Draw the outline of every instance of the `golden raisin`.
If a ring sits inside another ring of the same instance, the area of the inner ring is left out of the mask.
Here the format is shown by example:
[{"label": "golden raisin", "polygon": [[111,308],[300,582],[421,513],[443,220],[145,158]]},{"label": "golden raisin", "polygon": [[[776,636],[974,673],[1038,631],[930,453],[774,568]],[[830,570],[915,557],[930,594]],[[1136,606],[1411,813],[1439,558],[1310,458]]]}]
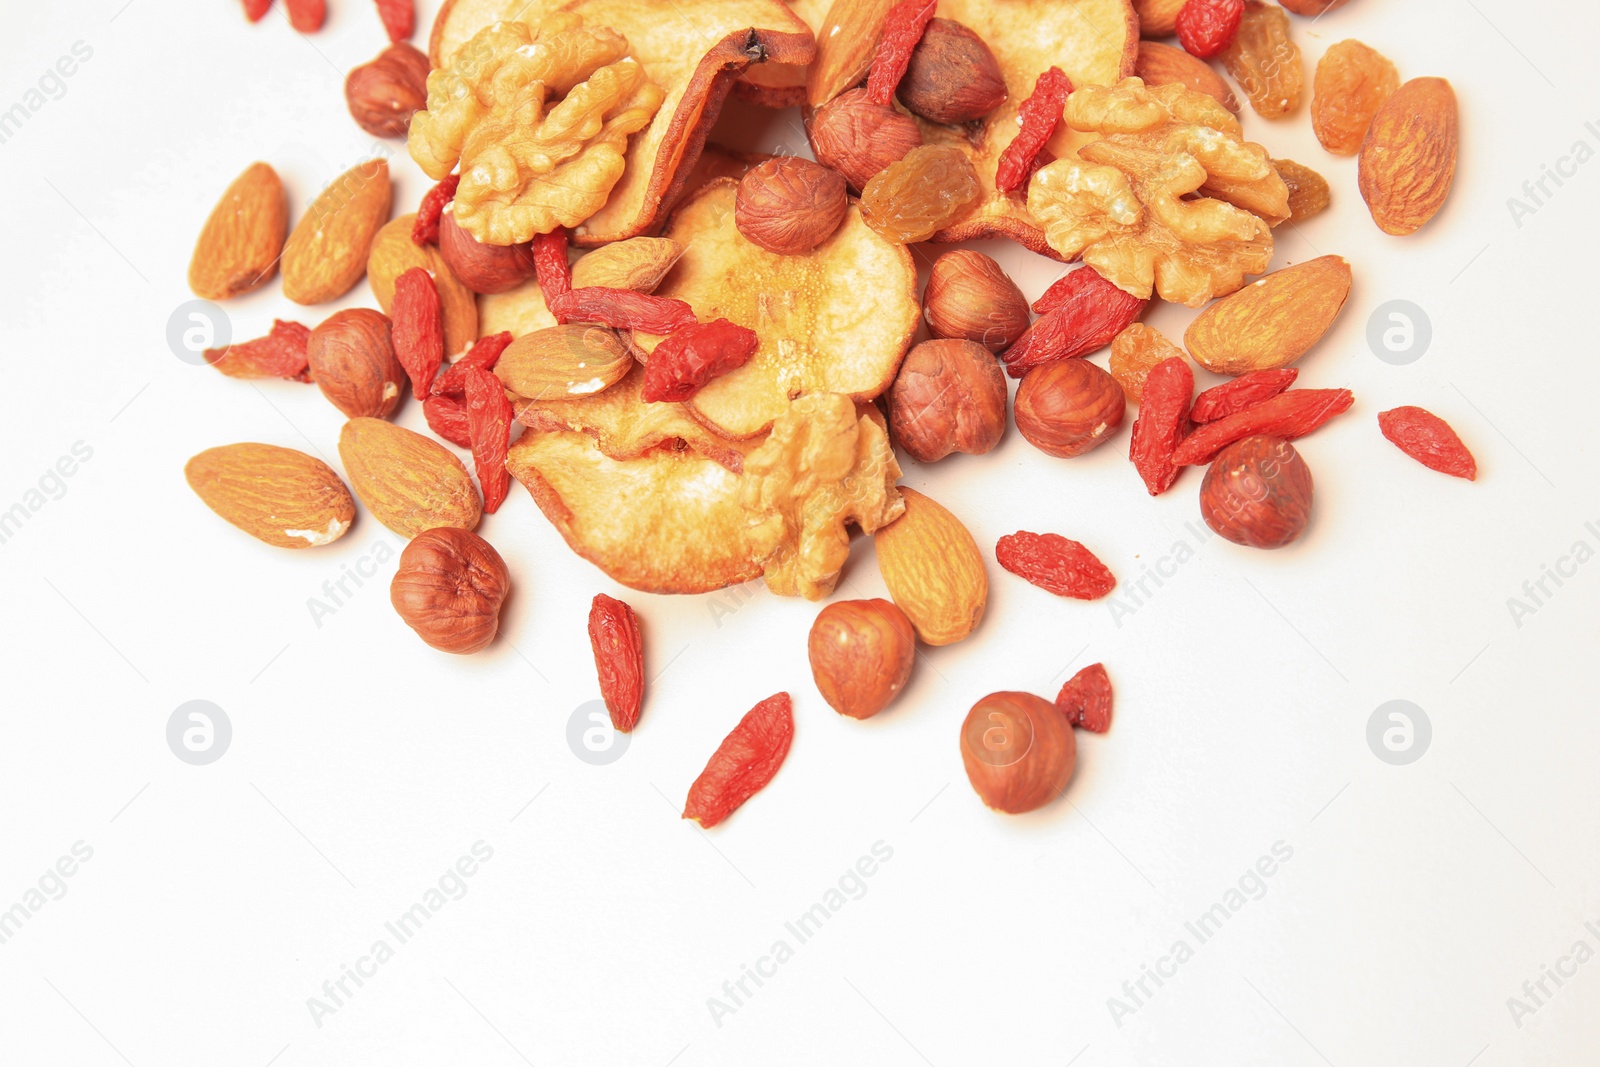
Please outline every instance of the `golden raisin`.
[{"label": "golden raisin", "polygon": [[1398,88],[1400,81],[1396,66],[1380,53],[1360,41],[1351,39],[1339,42],[1329,48],[1319,62],[1315,73],[1312,112],[1313,129],[1320,143],[1330,154],[1351,155],[1359,150],[1372,119],[1383,102]]},{"label": "golden raisin", "polygon": [[1155,328],[1136,322],[1126,328],[1113,339],[1109,364],[1110,373],[1121,387],[1128,401],[1135,403],[1140,401],[1147,377],[1155,366],[1174,356],[1187,360],[1186,353],[1167,339]]},{"label": "golden raisin", "polygon": [[1259,114],[1267,118],[1280,118],[1298,109],[1303,90],[1304,72],[1300,51],[1290,38],[1288,16],[1281,7],[1258,0],[1248,0],[1238,31],[1222,57],[1226,66]]},{"label": "golden raisin", "polygon": [[912,150],[900,160],[883,169],[867,183],[860,200],[863,220],[888,241],[907,244],[925,240],[960,216],[980,194],[979,177],[963,150],[950,145],[925,145]]},{"label": "golden raisin", "polygon": [[1290,222],[1297,223],[1319,214],[1328,207],[1330,200],[1330,187],[1326,179],[1313,169],[1288,159],[1274,159],[1273,163],[1289,190]]}]

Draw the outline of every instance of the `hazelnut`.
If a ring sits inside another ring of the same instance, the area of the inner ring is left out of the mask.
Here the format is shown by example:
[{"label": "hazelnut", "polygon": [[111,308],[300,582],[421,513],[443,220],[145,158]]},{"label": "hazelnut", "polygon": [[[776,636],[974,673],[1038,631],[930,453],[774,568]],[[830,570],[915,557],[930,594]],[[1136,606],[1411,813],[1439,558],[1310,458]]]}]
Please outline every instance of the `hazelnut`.
[{"label": "hazelnut", "polygon": [[406,373],[394,354],[389,317],[373,309],[358,308],[338,311],[312,330],[307,345],[309,371],[323,394],[349,418],[363,417],[386,418],[398,404]]},{"label": "hazelnut", "polygon": [[1267,549],[1282,547],[1297,538],[1309,522],[1313,493],[1312,475],[1303,459],[1287,440],[1258,434],[1233,443],[1219,452],[1208,468],[1200,490],[1201,515],[1212,530],[1236,544]]},{"label": "hazelnut", "polygon": [[761,162],[746,173],[739,182],[735,203],[735,225],[743,236],[767,251],[783,255],[799,255],[816,248],[837,230],[849,205],[845,178],[840,173],[815,162],[797,157],[778,157]]},{"label": "hazelnut", "polygon": [[1007,99],[1007,90],[999,64],[989,47],[974,31],[959,22],[943,18],[932,18],[912,53],[907,69],[897,88],[897,96],[909,110],[935,123],[958,124],[984,117]]},{"label": "hazelnut", "polygon": [[908,681],[915,657],[915,635],[909,620],[893,602],[881,599],[842,601],[823,608],[812,625],[808,640],[808,654],[815,682],[825,701],[838,713],[857,719],[866,719],[878,713],[894,700]]},{"label": "hazelnut", "polygon": [[509,590],[509,572],[501,556],[487,541],[470,531],[452,527],[435,527],[416,536],[401,553],[398,568],[391,584],[391,602],[402,619],[429,645],[444,652],[464,654],[476,652],[491,643],[498,629],[499,612]]},{"label": "hazelnut", "polygon": [[978,455],[988,452],[1000,441],[1006,426],[1007,387],[997,359],[984,346],[964,339],[935,339],[917,344],[907,355],[887,395],[888,418],[893,439],[914,458],[922,462],[934,462],[954,452]]},{"label": "hazelnut", "polygon": [[853,89],[831,100],[812,115],[808,129],[811,146],[818,161],[840,172],[854,190],[861,191],[872,177],[924,142],[915,120],[889,106],[872,103],[864,89]]},{"label": "hazelnut", "polygon": [[427,107],[426,81],[431,68],[427,55],[404,41],[388,46],[373,60],[350,71],[345,83],[345,94],[351,115],[363,130],[380,137],[402,137],[407,135],[412,114]]},{"label": "hazelnut", "polygon": [[934,262],[924,293],[924,315],[933,333],[939,337],[961,338],[981,344],[992,352],[998,352],[1013,343],[1030,325],[1027,299],[994,259],[980,252],[961,249],[944,253]]},{"label": "hazelnut", "polygon": [[1069,458],[1086,453],[1112,436],[1123,420],[1126,402],[1122,388],[1108,372],[1082,358],[1073,358],[1043,364],[1030,369],[1023,378],[1015,400],[1015,417],[1019,431],[1029,442],[1050,455]]},{"label": "hazelnut", "polygon": [[966,773],[975,791],[989,808],[1016,815],[1039,808],[1064,790],[1074,770],[1076,754],[1075,734],[1066,716],[1051,703],[1035,695],[1019,692],[995,692],[981,699],[967,714],[961,729],[961,754]]},{"label": "hazelnut", "polygon": [[505,292],[518,286],[536,273],[530,243],[507,246],[482,244],[455,221],[453,212],[447,208],[440,216],[439,237],[440,254],[457,278],[469,289],[480,294],[493,294]]}]

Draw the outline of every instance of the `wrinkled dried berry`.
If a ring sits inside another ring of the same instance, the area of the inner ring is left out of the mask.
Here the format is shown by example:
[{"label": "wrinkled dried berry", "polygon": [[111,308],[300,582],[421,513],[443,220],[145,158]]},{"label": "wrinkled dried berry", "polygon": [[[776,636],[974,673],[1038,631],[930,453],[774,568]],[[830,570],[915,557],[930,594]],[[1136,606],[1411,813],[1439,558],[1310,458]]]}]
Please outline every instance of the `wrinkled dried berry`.
[{"label": "wrinkled dried berry", "polygon": [[950,145],[925,145],[912,150],[903,158],[885,168],[868,182],[860,200],[863,220],[887,240],[907,244],[925,240],[961,216],[980,194],[979,180],[975,169],[963,151]]}]

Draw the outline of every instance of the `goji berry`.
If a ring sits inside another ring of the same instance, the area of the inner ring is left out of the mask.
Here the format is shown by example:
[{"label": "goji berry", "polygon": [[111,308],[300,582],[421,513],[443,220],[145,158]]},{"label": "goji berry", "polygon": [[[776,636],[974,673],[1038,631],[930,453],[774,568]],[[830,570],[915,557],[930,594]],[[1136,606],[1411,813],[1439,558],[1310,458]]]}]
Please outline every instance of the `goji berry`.
[{"label": "goji berry", "polygon": [[571,291],[571,270],[568,260],[568,233],[563,227],[549,233],[536,235],[532,240],[531,251],[539,287],[547,305],[551,299]]},{"label": "goji berry", "polygon": [[294,321],[276,320],[268,336],[215,349],[209,349],[204,352],[205,361],[223,374],[238,378],[284,378],[307,382],[311,381],[306,353],[311,330]]},{"label": "goji berry", "polygon": [[575,289],[547,301],[547,307],[561,324],[576,322],[635,329],[656,334],[670,334],[696,322],[694,311],[686,302],[672,298],[660,297],[629,290],[606,287],[586,287]]},{"label": "goji berry", "polygon": [[1020,127],[1017,135],[1003,151],[998,162],[995,180],[997,191],[1012,192],[1022,187],[1030,177],[1037,159],[1056,129],[1072,87],[1070,81],[1059,67],[1052,66],[1037,77],[1032,94],[1019,105],[1018,119]]},{"label": "goji berry", "polygon": [[1085,355],[1107,345],[1142,313],[1149,301],[1127,293],[1086,265],[1070,272],[1048,290],[1035,306],[1046,305],[1046,310],[1001,356],[1011,377],[1020,378],[1030,369],[1041,364]]},{"label": "goji berry", "polygon": [[467,372],[465,384],[466,414],[475,468],[483,496],[483,513],[493,514],[508,495],[510,477],[506,464],[509,448],[509,438],[514,411],[501,382],[489,372],[474,368]]},{"label": "goji berry", "polygon": [[414,30],[415,20],[414,0],[376,0],[376,6],[391,42],[399,42],[409,40]]},{"label": "goji berry", "polygon": [[396,357],[410,377],[414,395],[423,401],[429,396],[443,360],[444,350],[442,312],[436,285],[426,269],[412,266],[396,278],[391,306],[392,342]]},{"label": "goji berry", "polygon": [[996,547],[996,558],[1003,568],[1056,595],[1086,600],[1098,599],[1109,593],[1116,585],[1116,578],[1095,555],[1080,543],[1054,533],[1042,534],[1019,532],[999,538]]},{"label": "goji berry", "polygon": [[1158,495],[1172,486],[1180,470],[1174,455],[1186,431],[1193,392],[1193,372],[1183,357],[1170,357],[1152,368],[1144,384],[1139,413],[1133,426],[1130,448],[1130,458],[1151,495]]},{"label": "goji berry", "polygon": [[588,627],[602,695],[615,730],[630,733],[639,720],[645,681],[641,634],[636,613],[626,602],[598,593],[594,598],[588,620]]},{"label": "goji berry", "polygon": [[867,98],[878,105],[889,105],[908,66],[913,53],[935,11],[937,0],[903,0],[889,10],[886,16],[875,56],[868,73]]},{"label": "goji berry", "polygon": [[423,412],[430,429],[440,437],[460,447],[471,449],[471,438],[465,401],[459,397],[443,395],[436,392],[423,402]]},{"label": "goji berry", "polygon": [[1197,428],[1184,439],[1177,449],[1174,459],[1179,466],[1209,463],[1226,445],[1253,435],[1265,435],[1290,440],[1302,437],[1349,408],[1353,402],[1353,395],[1348,389],[1301,389],[1287,391],[1254,406]]},{"label": "goji berry", "polygon": [[268,13],[274,0],[243,0],[243,6],[247,19],[252,23],[258,22]]},{"label": "goji berry", "polygon": [[1065,683],[1055,701],[1055,706],[1064,713],[1073,726],[1099,733],[1108,732],[1111,723],[1113,696],[1111,684],[1103,664],[1096,663],[1079,671]]},{"label": "goji berry", "polygon": [[326,15],[326,0],[285,0],[291,26],[301,33],[310,33],[318,31],[323,25]]},{"label": "goji berry", "polygon": [[1218,55],[1227,48],[1238,31],[1245,9],[1244,0],[1186,0],[1176,18],[1177,35],[1185,50],[1200,59],[1209,59]]},{"label": "goji berry", "polygon": [[460,174],[451,174],[432,187],[424,196],[419,205],[412,231],[412,241],[418,245],[438,245],[440,223],[443,209],[453,200],[460,181]]},{"label": "goji berry", "polygon": [[717,825],[769,782],[781,766],[791,744],[794,727],[791,698],[787,692],[781,692],[757,704],[723,740],[700,775],[690,787],[683,814],[685,819],[696,819],[705,829]]},{"label": "goji berry", "polygon": [[491,371],[514,338],[508,330],[479,339],[468,352],[448,367],[435,381],[432,388],[432,395],[443,395],[459,398],[464,396],[465,378],[468,372],[474,368]]},{"label": "goji berry", "polygon": [[661,342],[649,356],[641,396],[647,402],[686,401],[711,379],[730,372],[746,364],[757,350],[759,339],[755,332],[724,319],[717,319],[710,323],[690,325],[674,332]]},{"label": "goji berry", "polygon": [[1191,409],[1191,420],[1196,423],[1213,422],[1253,406],[1285,391],[1298,377],[1298,368],[1280,368],[1246,373],[1232,380],[1205,390],[1196,396]]},{"label": "goji berry", "polygon": [[1379,414],[1378,419],[1381,431],[1385,437],[1407,454],[1429,468],[1453,476],[1475,481],[1476,467],[1474,457],[1450,426],[1442,419],[1421,407],[1403,406]]}]

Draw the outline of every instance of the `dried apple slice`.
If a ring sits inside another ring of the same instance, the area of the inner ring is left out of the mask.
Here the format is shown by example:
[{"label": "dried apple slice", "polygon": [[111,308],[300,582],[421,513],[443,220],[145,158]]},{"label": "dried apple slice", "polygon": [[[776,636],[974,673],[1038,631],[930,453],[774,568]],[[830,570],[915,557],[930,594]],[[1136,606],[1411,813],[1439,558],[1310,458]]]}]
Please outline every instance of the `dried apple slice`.
[{"label": "dried apple slice", "polygon": [[535,25],[547,14],[559,8],[565,0],[444,0],[435,17],[430,36],[428,51],[431,68],[444,67],[459,48],[483,28],[499,21],[516,20]]},{"label": "dried apple slice", "polygon": [[[892,381],[920,321],[915,267],[907,247],[886,241],[864,223],[853,204],[835,235],[808,254],[788,256],[770,253],[744,238],[734,225],[736,182],[727,178],[714,180],[675,212],[667,234],[686,250],[655,293],[689,302],[702,322],[722,317],[756,331],[761,343],[750,363],[707,384],[686,404],[696,418],[721,435],[740,440],[765,432],[799,395],[820,391],[845,393],[858,402],[876,399]],[[661,338],[635,333],[634,342],[648,356]]]},{"label": "dried apple slice", "polygon": [[548,309],[537,281],[531,278],[512,289],[501,293],[478,295],[477,300],[479,336],[488,336],[501,332],[510,332],[514,338],[538,330],[557,325],[557,321]]}]

